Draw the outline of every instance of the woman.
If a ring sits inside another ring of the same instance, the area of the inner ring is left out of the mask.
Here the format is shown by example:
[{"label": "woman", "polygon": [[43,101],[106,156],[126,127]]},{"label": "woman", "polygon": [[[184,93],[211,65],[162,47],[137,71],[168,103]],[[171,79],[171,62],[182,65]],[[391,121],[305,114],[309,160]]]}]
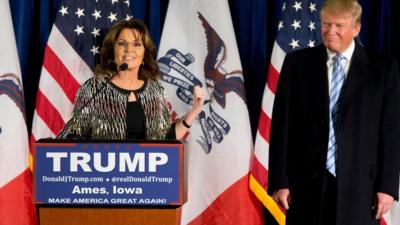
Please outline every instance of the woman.
[{"label": "woman", "polygon": [[78,92],[77,99],[72,118],[60,132],[56,138],[64,139],[75,137],[84,137],[92,139],[125,139],[129,138],[138,139],[182,139],[193,121],[201,111],[205,95],[204,90],[199,87],[194,87],[194,97],[193,106],[184,117],[172,123],[163,88],[158,81],[159,71],[156,59],[156,50],[146,26],[139,20],[133,19],[128,21],[121,21],[115,24],[106,34],[100,54],[100,62],[95,69],[95,76],[84,83]]}]

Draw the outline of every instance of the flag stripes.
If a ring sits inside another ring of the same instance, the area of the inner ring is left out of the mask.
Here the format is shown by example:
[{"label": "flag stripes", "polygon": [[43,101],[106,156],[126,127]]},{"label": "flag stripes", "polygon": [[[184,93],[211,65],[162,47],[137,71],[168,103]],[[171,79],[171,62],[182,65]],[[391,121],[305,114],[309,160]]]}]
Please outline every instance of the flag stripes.
[{"label": "flag stripes", "polygon": [[277,58],[286,56],[283,51],[275,41],[274,49],[271,58],[271,62],[269,66],[267,83],[264,91],[261,110],[259,120],[258,129],[256,137],[254,154],[252,159],[252,163],[250,185],[251,189],[280,225],[285,225],[285,217],[284,210],[280,208],[276,202],[267,194],[268,180],[268,169],[269,151],[270,129],[271,123],[273,104],[278,83],[281,65],[283,64],[283,59],[275,59]]},{"label": "flag stripes", "polygon": [[[278,30],[278,34],[274,44],[270,63],[268,67],[268,72],[267,81],[264,92],[262,102],[262,106],[260,114],[257,134],[254,148],[255,148],[252,162],[250,186],[251,190],[255,193],[257,197],[264,205],[280,225],[285,225],[285,217],[284,210],[280,208],[276,202],[267,194],[268,182],[267,178],[268,172],[270,130],[273,106],[275,95],[277,88],[282,65],[287,52],[292,51],[299,47],[292,47],[289,43],[296,39],[301,41],[301,43],[305,43],[309,40],[318,40],[318,33],[311,29],[305,28],[304,32],[290,30],[290,24],[295,18],[305,22],[306,25],[309,22],[313,22],[318,15],[313,13],[313,11],[301,11],[297,12],[292,6],[296,4],[302,4],[306,6],[310,5],[308,1],[285,1],[282,7],[282,16]],[[311,46],[301,46],[302,48]]]},{"label": "flag stripes", "polygon": [[[75,79],[71,73],[66,68],[63,63],[57,55],[55,55],[51,48],[47,47],[46,46],[45,53],[49,59],[43,62],[43,69],[45,69],[48,74],[49,75],[55,80],[62,89],[62,90],[68,98],[71,103],[73,103],[75,98],[75,95],[80,86],[80,85]],[[68,84],[69,85],[64,85],[64,84]]]},{"label": "flag stripes", "polygon": [[269,142],[270,136],[270,129],[269,129],[271,125],[271,118],[263,109],[260,113],[259,123],[258,130],[259,135],[260,135],[268,142]]},{"label": "flag stripes", "polygon": [[[74,48],[70,44],[65,38],[60,31],[57,26],[53,26],[51,33],[51,37],[46,45],[50,48],[55,52],[55,54],[61,58],[64,65],[70,73],[79,84],[83,83],[93,75],[92,71],[90,68]],[[91,44],[90,42],[85,44]],[[81,43],[84,44],[86,43]]]},{"label": "flag stripes", "polygon": [[39,88],[37,95],[37,100],[36,105],[39,105],[44,106],[36,109],[37,115],[41,118],[51,118],[51,120],[44,120],[45,124],[48,126],[52,133],[56,134],[57,133],[61,130],[64,125],[64,122],[58,111],[54,106],[42,92]]},{"label": "flag stripes", "polygon": [[264,168],[264,167],[262,163],[258,160],[261,157],[259,156],[255,157],[254,157],[253,161],[253,165],[252,165],[254,169],[252,174],[253,178],[256,178],[258,183],[261,187],[267,187],[268,183],[268,178],[267,180],[268,175],[268,171],[262,168]]},{"label": "flag stripes", "polygon": [[[59,83],[54,80],[52,75],[48,72],[46,68],[42,68],[42,75],[45,79],[41,82],[39,90],[43,91],[43,93],[52,105],[57,109],[62,108],[64,104],[71,108],[73,107],[73,99],[72,102],[64,92],[67,88],[62,88]],[[68,120],[70,116],[70,112],[66,111],[58,111],[58,112],[63,119],[64,121]],[[45,87],[52,87],[51,89]]]},{"label": "flag stripes", "polygon": [[36,109],[35,109],[33,117],[33,121],[35,121],[35,125],[36,126],[32,127],[32,133],[30,139],[30,143],[34,143],[34,141],[40,139],[36,137],[35,134],[37,134],[44,138],[47,137],[53,137],[57,134],[53,133],[47,124],[41,119],[43,118],[39,116]]}]

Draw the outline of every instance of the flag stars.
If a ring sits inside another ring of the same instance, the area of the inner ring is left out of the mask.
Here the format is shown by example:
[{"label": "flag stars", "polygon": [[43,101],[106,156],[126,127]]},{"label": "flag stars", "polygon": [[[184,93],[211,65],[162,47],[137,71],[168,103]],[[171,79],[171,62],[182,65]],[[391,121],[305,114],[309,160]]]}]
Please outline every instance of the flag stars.
[{"label": "flag stars", "polygon": [[296,30],[299,28],[301,28],[300,21],[301,20],[293,20],[293,24],[289,25],[291,26]]},{"label": "flag stars", "polygon": [[90,33],[96,38],[98,36],[100,36],[100,29],[98,29],[94,27],[93,31]]},{"label": "flag stars", "polygon": [[113,3],[111,4],[118,3],[118,0],[111,0],[112,2]]},{"label": "flag stars", "polygon": [[79,19],[81,16],[85,16],[84,11],[84,9],[77,8],[77,11],[75,13],[78,17]]},{"label": "flag stars", "polygon": [[285,11],[286,9],[286,2],[284,2],[282,7],[282,11]]},{"label": "flag stars", "polygon": [[100,9],[98,12],[95,8],[95,12],[91,15],[95,17],[95,21],[96,20],[100,18],[102,18]]},{"label": "flag stars", "polygon": [[300,47],[298,43],[299,43],[299,40],[295,40],[293,38],[290,44],[289,44],[292,48],[293,49],[297,48],[295,47],[299,48]]},{"label": "flag stars", "polygon": [[310,21],[309,26],[308,24],[308,28],[311,30],[309,31],[312,31],[316,29],[315,26],[315,22]]},{"label": "flag stars", "polygon": [[62,15],[63,17],[65,14],[69,14],[68,11],[68,7],[61,6],[61,9],[59,11]]},{"label": "flag stars", "polygon": [[130,4],[129,0],[125,0],[124,3],[127,4],[128,8],[130,5]]},{"label": "flag stars", "polygon": [[92,52],[93,56],[96,56],[94,55],[99,54],[99,47],[97,46],[93,46],[91,50],[89,51]]},{"label": "flag stars", "polygon": [[302,9],[302,5],[301,7],[302,2],[299,2],[295,1],[294,5],[291,7],[295,8],[296,12],[301,9]]},{"label": "flag stars", "polygon": [[309,47],[314,47],[315,45],[315,41],[309,40],[308,44],[306,45]]},{"label": "flag stars", "polygon": [[115,13],[110,12],[110,16],[106,17],[110,19],[110,22],[113,22],[115,20],[116,22],[117,18],[116,17],[117,13],[113,14]]},{"label": "flag stars", "polygon": [[311,12],[312,14],[315,10],[316,12],[316,4],[314,3],[310,3],[310,4],[309,8]]},{"label": "flag stars", "polygon": [[133,16],[131,16],[128,14],[127,13],[125,20],[127,21],[133,18]]},{"label": "flag stars", "polygon": [[278,30],[280,30],[284,28],[283,23],[283,21],[279,21],[278,28]]},{"label": "flag stars", "polygon": [[85,27],[77,25],[75,30],[73,31],[76,32],[78,36],[79,36],[79,35],[84,33],[83,28]]}]

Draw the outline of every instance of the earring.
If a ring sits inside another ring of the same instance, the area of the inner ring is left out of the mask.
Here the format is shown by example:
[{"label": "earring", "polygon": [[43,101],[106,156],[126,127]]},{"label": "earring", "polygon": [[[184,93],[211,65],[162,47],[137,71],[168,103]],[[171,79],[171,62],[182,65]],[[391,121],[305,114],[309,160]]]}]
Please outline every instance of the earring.
[{"label": "earring", "polygon": [[144,65],[144,61],[142,61],[141,65]]}]

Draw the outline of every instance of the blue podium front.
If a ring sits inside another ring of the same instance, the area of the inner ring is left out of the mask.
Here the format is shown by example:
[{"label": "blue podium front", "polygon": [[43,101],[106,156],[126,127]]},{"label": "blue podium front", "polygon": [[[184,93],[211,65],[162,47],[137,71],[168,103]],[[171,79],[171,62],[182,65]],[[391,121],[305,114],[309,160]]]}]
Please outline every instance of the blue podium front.
[{"label": "blue podium front", "polygon": [[122,142],[77,142],[54,140],[40,140],[35,145],[34,170],[34,182],[35,202],[39,205],[72,205],[133,206],[182,206],[186,200],[186,186],[183,143],[176,141],[166,141]]}]

